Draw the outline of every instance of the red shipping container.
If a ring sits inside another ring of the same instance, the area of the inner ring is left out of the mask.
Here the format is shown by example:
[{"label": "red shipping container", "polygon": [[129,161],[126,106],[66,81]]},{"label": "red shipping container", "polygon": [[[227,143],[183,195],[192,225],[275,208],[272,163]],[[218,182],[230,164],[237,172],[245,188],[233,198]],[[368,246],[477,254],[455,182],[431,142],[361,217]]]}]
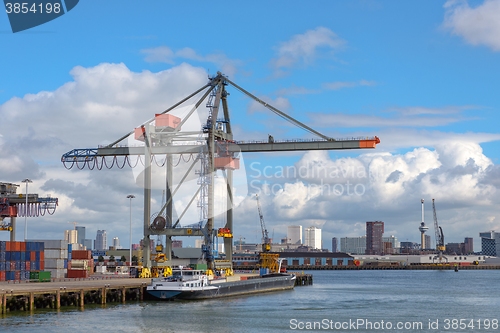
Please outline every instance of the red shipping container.
[{"label": "red shipping container", "polygon": [[30,261],[26,261],[25,268],[26,266],[25,270],[27,271],[30,271],[31,269],[31,265]]},{"label": "red shipping container", "polygon": [[16,263],[15,261],[11,261],[10,264],[10,271],[15,271],[16,269],[15,265]]},{"label": "red shipping container", "polygon": [[44,251],[40,251],[40,261],[43,262],[44,262]]},{"label": "red shipping container", "polygon": [[88,264],[89,268],[89,275],[95,274],[94,273],[94,260],[92,259],[90,259]]},{"label": "red shipping container", "polygon": [[18,281],[21,279],[21,272],[19,271],[15,271],[15,280]]},{"label": "red shipping container", "polygon": [[71,253],[71,258],[77,260],[87,260],[92,259],[92,255],[90,250],[73,250]]},{"label": "red shipping container", "polygon": [[6,275],[5,271],[0,271],[0,281],[5,281]]},{"label": "red shipping container", "polygon": [[20,251],[26,251],[26,242],[19,242],[20,244]]},{"label": "red shipping container", "polygon": [[44,263],[44,261],[40,261],[40,269],[42,272],[45,268]]},{"label": "red shipping container", "polygon": [[8,241],[6,243],[6,251],[10,252],[11,250],[12,242]]},{"label": "red shipping container", "polygon": [[67,272],[67,278],[87,278],[88,276],[88,272],[85,270],[72,270],[68,269]]},{"label": "red shipping container", "polygon": [[30,251],[30,261],[36,261],[36,251]]}]

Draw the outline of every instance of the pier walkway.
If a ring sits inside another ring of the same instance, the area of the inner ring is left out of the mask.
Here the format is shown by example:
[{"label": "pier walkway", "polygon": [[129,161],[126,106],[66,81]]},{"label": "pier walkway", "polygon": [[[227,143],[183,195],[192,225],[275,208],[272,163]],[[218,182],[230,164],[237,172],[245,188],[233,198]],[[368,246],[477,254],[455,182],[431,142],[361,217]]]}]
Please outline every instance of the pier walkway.
[{"label": "pier walkway", "polygon": [[61,279],[57,281],[47,282],[21,282],[16,283],[0,282],[0,314],[18,310],[31,311],[41,308],[45,308],[58,309],[62,306],[73,305],[83,308],[85,304],[106,304],[106,302],[122,302],[143,300],[145,287],[150,281],[150,279],[129,278],[94,278],[90,279]]}]

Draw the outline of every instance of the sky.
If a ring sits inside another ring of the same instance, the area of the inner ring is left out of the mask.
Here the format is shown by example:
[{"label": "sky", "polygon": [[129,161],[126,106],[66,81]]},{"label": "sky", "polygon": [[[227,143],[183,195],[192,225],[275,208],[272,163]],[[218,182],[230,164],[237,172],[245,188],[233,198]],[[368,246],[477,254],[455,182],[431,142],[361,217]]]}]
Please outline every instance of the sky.
[{"label": "sky", "polygon": [[[275,241],[285,237],[288,225],[321,227],[324,247],[331,249],[331,238],[363,236],[366,221],[385,221],[385,236],[394,235],[401,241],[420,242],[419,227],[421,220],[421,199],[425,199],[425,220],[434,243],[432,198],[436,204],[438,218],[447,242],[463,242],[465,237],[473,237],[476,251],[480,250],[479,231],[500,230],[500,148],[498,82],[500,75],[500,0],[399,2],[370,0],[348,1],[284,1],[242,3],[233,1],[191,2],[109,0],[98,2],[81,0],[75,8],[54,20],[25,31],[12,33],[7,14],[0,14],[0,181],[22,185],[21,180],[30,177],[29,192],[59,198],[59,205],[54,215],[28,219],[28,239],[59,239],[76,222],[87,229],[87,238],[95,239],[96,230],[107,229],[108,241],[117,236],[124,247],[128,247],[130,209],[132,213],[133,244],[142,239],[143,197],[140,168],[91,170],[65,169],[60,156],[74,148],[94,148],[114,141],[201,87],[219,71],[246,90],[332,139],[379,136],[381,142],[375,149],[241,154],[241,169],[235,172],[234,238],[259,243],[262,237],[255,197],[258,192],[267,229]],[[277,140],[313,138],[310,134],[289,124],[228,85],[231,120],[236,140],[267,140],[269,133]],[[177,193],[174,202],[178,217],[196,190],[196,179],[192,177],[191,184]],[[162,200],[161,185],[153,191],[152,212],[159,211]],[[182,225],[199,222],[199,212],[195,206],[185,216]],[[18,218],[17,240],[23,240],[24,220]],[[206,113],[204,104],[199,109],[200,123],[190,124],[196,130]],[[176,179],[187,166],[183,160],[175,172]],[[1,232],[0,240],[9,240],[8,232]],[[193,239],[182,239],[187,246],[195,243]],[[155,175],[161,183],[162,168]],[[141,144],[130,139],[122,144]],[[225,220],[217,219],[216,228]]]}]

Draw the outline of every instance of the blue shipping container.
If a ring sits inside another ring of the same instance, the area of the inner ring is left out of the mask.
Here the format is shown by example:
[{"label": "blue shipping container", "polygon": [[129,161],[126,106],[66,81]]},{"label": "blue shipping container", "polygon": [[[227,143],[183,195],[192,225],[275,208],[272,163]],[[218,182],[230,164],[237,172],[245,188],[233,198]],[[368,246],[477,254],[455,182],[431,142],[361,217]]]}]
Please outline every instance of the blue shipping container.
[{"label": "blue shipping container", "polygon": [[20,252],[20,261],[26,261],[25,251],[21,251],[23,252]]},{"label": "blue shipping container", "polygon": [[6,260],[6,256],[7,252],[3,251],[1,252],[0,253],[0,262],[5,262]]},{"label": "blue shipping container", "polygon": [[20,261],[21,257],[21,252],[19,251],[13,251],[15,252],[11,252],[11,261]]},{"label": "blue shipping container", "polygon": [[37,250],[35,253],[35,261],[39,262],[40,260],[40,251]]},{"label": "blue shipping container", "polygon": [[7,271],[6,274],[6,279],[7,281],[11,281],[15,280],[15,272],[13,271]]},{"label": "blue shipping container", "polygon": [[6,241],[0,241],[0,251],[6,251]]},{"label": "blue shipping container", "polygon": [[6,265],[6,263],[4,262],[0,262],[0,271],[5,271]]},{"label": "blue shipping container", "polygon": [[16,261],[15,264],[15,269],[16,271],[20,271],[21,269],[21,263],[20,261]]}]

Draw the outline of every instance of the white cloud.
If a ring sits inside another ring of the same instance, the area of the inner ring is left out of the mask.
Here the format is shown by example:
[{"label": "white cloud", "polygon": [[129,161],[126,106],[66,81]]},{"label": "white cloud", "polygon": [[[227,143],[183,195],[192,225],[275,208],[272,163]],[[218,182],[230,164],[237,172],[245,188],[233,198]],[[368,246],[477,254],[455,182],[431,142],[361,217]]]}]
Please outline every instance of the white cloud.
[{"label": "white cloud", "polygon": [[388,110],[391,111],[395,111],[403,115],[408,116],[425,114],[436,115],[441,115],[458,114],[464,111],[476,109],[483,109],[479,106],[469,105],[465,105],[463,106],[448,106],[436,108],[418,106],[406,107],[395,107]]},{"label": "white cloud", "polygon": [[[123,170],[65,170],[60,161],[61,155],[74,148],[94,147],[100,143],[113,141],[206,83],[207,74],[204,70],[184,64],[157,73],[130,71],[124,64],[102,64],[91,68],[75,67],[71,72],[73,80],[52,91],[33,93],[20,98],[13,98],[0,106],[1,120],[0,166],[2,181],[17,182],[26,177],[33,178],[29,192],[61,198],[56,215],[43,217],[30,225],[30,234],[45,238],[61,238],[64,230],[72,227],[66,222],[75,221],[87,227],[89,238],[94,236],[96,230],[105,227],[113,237],[128,238],[128,193],[138,196],[133,202],[133,222],[134,242],[142,237],[142,189],[136,185],[132,170],[126,166]],[[377,150],[355,157],[332,159],[328,152],[293,153],[298,163],[278,162],[282,156],[266,155],[261,160],[263,166],[279,163],[303,170],[304,174],[269,178],[267,187],[275,194],[261,197],[268,230],[298,223],[322,225],[325,234],[345,235],[357,227],[361,233],[364,222],[375,219],[386,221],[387,230],[396,230],[400,239],[418,239],[419,203],[421,198],[437,197],[441,222],[450,241],[469,236],[477,237],[478,230],[494,229],[500,217],[495,208],[500,203],[496,192],[500,187],[500,171],[482,152],[478,143],[500,139],[500,134],[430,132],[414,129],[392,130],[384,127]],[[255,235],[255,240],[247,238],[248,242],[260,240],[260,230],[255,202],[247,198],[234,210],[236,234]],[[178,214],[191,198],[192,189],[179,191]],[[284,98],[267,101],[285,111],[290,108],[289,101]],[[444,114],[454,118],[458,113],[418,110],[412,114]],[[153,211],[158,211],[162,193],[158,190],[154,193]],[[391,149],[417,147],[411,151],[400,154],[386,152]],[[197,209],[185,216],[197,223]],[[243,185],[236,194],[240,200],[247,194]],[[472,223],[463,227],[463,216],[468,216]]]},{"label": "white cloud", "polygon": [[160,47],[145,49],[141,50],[141,53],[145,54],[145,61],[150,62],[165,62],[163,63],[173,64],[174,62],[175,55],[173,51],[168,47],[164,46],[160,46]]},{"label": "white cloud", "polygon": [[463,118],[455,116],[451,117],[388,117],[354,114],[346,114],[338,113],[334,114],[312,113],[310,114],[314,121],[314,126],[321,127],[339,128],[352,127],[393,127],[397,126],[412,127],[434,127],[446,125],[464,120]]},{"label": "white cloud", "polygon": [[[5,137],[17,144],[12,138],[31,138],[60,140],[59,144],[88,145],[88,140],[98,144],[111,141],[125,134],[148,119],[153,117],[155,112],[161,112],[168,106],[186,96],[186,92],[194,91],[207,83],[206,71],[185,64],[157,73],[146,71],[138,73],[130,71],[124,64],[111,64],[105,63],[91,68],[76,67],[71,70],[72,80],[54,91],[26,95],[22,98],[14,97],[0,106],[0,111],[6,120],[0,126],[0,130]],[[23,126],[10,127],[6,124],[22,124]]]},{"label": "white cloud", "polygon": [[[259,99],[263,100],[267,104],[271,105],[277,109],[284,112],[291,109],[292,105],[291,107],[290,101],[287,98],[283,97],[277,97],[277,98],[273,100],[272,98],[265,96],[259,96]],[[252,99],[252,100],[248,108],[248,113],[253,113],[259,111],[264,111],[270,113],[271,113],[271,111],[263,105],[260,103]]]},{"label": "white cloud", "polygon": [[500,51],[500,19],[500,0],[486,0],[481,4],[474,8],[470,7],[467,1],[448,1],[444,6],[446,10],[443,26],[454,34],[463,37],[469,43],[473,45],[484,45],[495,51]]},{"label": "white cloud", "polygon": [[286,88],[279,89],[276,93],[278,95],[299,95],[316,94],[321,92],[321,90],[317,89],[309,89],[304,87],[294,86],[296,85]]},{"label": "white cloud", "polygon": [[365,80],[362,80],[358,81],[340,81],[324,83],[323,88],[327,90],[337,90],[345,88],[350,88],[360,86],[372,86],[376,85],[376,82],[372,81]]},{"label": "white cloud", "polygon": [[[77,66],[70,71],[73,79],[53,91],[45,91],[12,98],[0,106],[2,117],[0,128],[2,139],[0,143],[0,169],[3,175],[0,181],[17,183],[28,177],[34,181],[30,186],[30,193],[49,194],[60,199],[59,206],[54,215],[41,218],[29,228],[29,235],[50,238],[61,238],[65,229],[72,228],[65,222],[74,220],[87,227],[90,237],[94,237],[96,230],[103,227],[120,235],[128,235],[128,215],[122,214],[128,206],[126,195],[133,193],[138,197],[133,206],[142,207],[142,190],[136,186],[132,170],[128,166],[123,169],[101,170],[66,170],[60,160],[62,154],[76,148],[94,148],[101,144],[113,141],[121,137],[142,123],[206,84],[208,74],[202,69],[183,64],[170,69],[154,73],[149,71],[133,72],[123,64],[104,63],[97,66],[88,68]],[[142,237],[141,214],[140,209],[135,209],[134,242]],[[123,227],[123,219],[127,219],[127,228]],[[161,194],[155,193],[155,199],[161,198]]]},{"label": "white cloud", "polygon": [[[420,107],[399,107],[391,108],[379,115],[369,115],[349,114],[337,113],[333,114],[317,113],[310,113],[310,116],[313,120],[314,126],[321,127],[335,127],[339,128],[344,127],[417,127],[435,127],[447,125],[458,122],[470,120],[477,118],[479,116],[471,117],[464,117],[461,113],[468,110],[475,109],[480,109],[479,107],[469,106],[447,106],[439,108]],[[336,85],[337,89],[342,87],[340,85]],[[394,112],[398,114],[388,114]]]},{"label": "white cloud", "polygon": [[[492,229],[500,216],[494,206],[500,203],[497,195],[500,182],[496,181],[500,174],[494,167],[492,161],[486,157],[478,144],[470,142],[457,142],[450,140],[437,145],[434,149],[418,148],[403,154],[381,153],[369,153],[353,158],[330,159],[328,152],[308,152],[294,165],[296,172],[293,177],[281,177],[267,178],[262,190],[272,201],[272,206],[268,208],[272,219],[285,225],[302,224],[307,227],[305,220],[317,220],[326,221],[322,232],[334,235],[345,235],[357,224],[372,220],[381,220],[385,222],[387,230],[392,230],[400,240],[408,238],[413,241],[418,241],[418,223],[420,219],[420,198],[427,199],[427,222],[432,220],[429,207],[430,199],[435,198],[439,211],[440,223],[443,227],[449,241],[462,241],[464,237],[476,237],[479,231]],[[465,210],[469,212],[465,224],[464,215]],[[361,228],[358,236],[363,235],[365,228]],[[290,169],[288,175],[294,174]]]},{"label": "white cloud", "polygon": [[345,41],[338,37],[334,32],[327,28],[323,27],[319,27],[313,30],[309,30],[302,34],[298,34],[292,37],[289,41],[283,42],[277,47],[277,57],[272,60],[272,64],[275,70],[279,70],[291,68],[298,64],[309,65],[318,57],[320,50],[325,49],[331,52],[339,50],[344,46]]},{"label": "white cloud", "polygon": [[145,55],[145,61],[150,62],[162,62],[170,64],[175,64],[176,59],[183,59],[201,62],[211,63],[217,66],[216,71],[220,71],[224,74],[230,76],[228,77],[234,76],[238,69],[242,64],[241,60],[231,59],[226,55],[220,52],[209,54],[204,56],[197,53],[194,49],[186,47],[175,51],[166,46],[159,46],[159,47],[144,49],[139,52]]}]

